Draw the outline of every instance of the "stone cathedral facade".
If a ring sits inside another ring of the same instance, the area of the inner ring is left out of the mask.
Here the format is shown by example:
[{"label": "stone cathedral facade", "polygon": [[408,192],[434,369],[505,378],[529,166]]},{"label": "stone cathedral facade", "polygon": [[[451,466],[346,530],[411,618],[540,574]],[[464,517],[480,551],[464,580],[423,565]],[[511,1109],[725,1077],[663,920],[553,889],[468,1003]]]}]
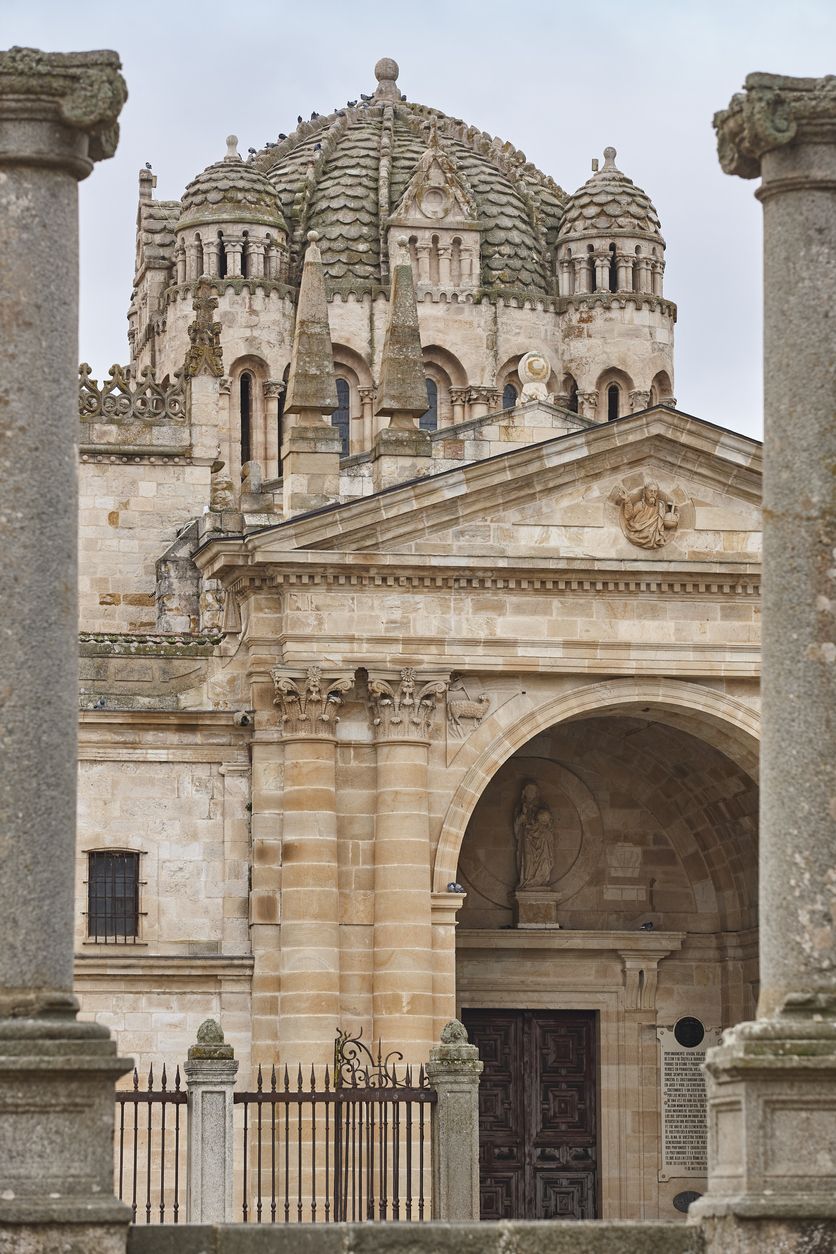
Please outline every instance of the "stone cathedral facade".
[{"label": "stone cathedral facade", "polygon": [[129,309],[130,364],[100,383],[82,366],[80,389],[81,632],[77,986],[85,1013],[105,1020],[140,1063],[180,1061],[202,1018],[219,1018],[247,1076],[256,1063],[328,1061],[338,1025],[421,1062],[451,1016],[461,1016],[483,1056],[482,1173],[484,1214],[672,1219],[706,1185],[697,1063],[720,1029],[753,1016],[757,991],[757,784],[759,636],[760,445],[675,407],[672,303],[664,290],[664,239],[652,200],[621,171],[611,147],[584,186],[570,195],[513,146],[403,96],[393,60],[376,65],[377,89],[241,158],[236,140],[174,200],[156,200],[153,172],[140,172],[135,282]]}]

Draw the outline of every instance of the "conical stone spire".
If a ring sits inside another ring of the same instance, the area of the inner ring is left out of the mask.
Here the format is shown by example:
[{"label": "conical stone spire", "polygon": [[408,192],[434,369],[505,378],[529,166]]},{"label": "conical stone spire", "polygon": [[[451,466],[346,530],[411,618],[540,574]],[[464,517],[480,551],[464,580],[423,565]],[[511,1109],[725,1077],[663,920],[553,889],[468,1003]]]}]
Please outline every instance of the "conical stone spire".
[{"label": "conical stone spire", "polygon": [[290,369],[284,414],[300,414],[300,421],[305,424],[317,423],[336,409],[338,405],[322,258],[317,243],[319,235],[311,230],[307,237],[309,242],[305,257],[298,300]]},{"label": "conical stone spire", "polygon": [[404,429],[415,429],[417,420],[428,408],[427,386],[420,338],[417,305],[411,265],[405,237],[399,237],[397,244],[398,253],[392,271],[388,324],[385,338],[375,412],[390,418],[389,427]]}]

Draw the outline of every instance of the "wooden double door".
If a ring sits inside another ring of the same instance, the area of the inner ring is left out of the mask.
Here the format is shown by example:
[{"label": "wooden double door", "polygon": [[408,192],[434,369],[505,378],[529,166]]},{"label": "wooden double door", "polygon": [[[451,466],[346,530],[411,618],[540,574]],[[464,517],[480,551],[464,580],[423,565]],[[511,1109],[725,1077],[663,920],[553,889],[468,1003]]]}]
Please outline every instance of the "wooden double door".
[{"label": "wooden double door", "polygon": [[461,1015],[472,1043],[478,1046],[484,1069],[479,1090],[481,1219],[592,1219],[598,1216],[598,1171],[597,1028],[595,1011],[465,1010]]}]

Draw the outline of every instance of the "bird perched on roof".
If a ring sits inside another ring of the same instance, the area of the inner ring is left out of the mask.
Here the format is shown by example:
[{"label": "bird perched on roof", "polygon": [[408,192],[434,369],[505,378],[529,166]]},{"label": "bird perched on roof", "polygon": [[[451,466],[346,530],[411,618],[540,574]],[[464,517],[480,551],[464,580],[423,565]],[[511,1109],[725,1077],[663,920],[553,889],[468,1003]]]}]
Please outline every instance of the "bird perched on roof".
[{"label": "bird perched on roof", "polygon": [[150,162],[146,162],[145,165],[145,169],[150,170],[152,169],[152,166]]},{"label": "bird perched on roof", "polygon": [[302,115],[298,115],[297,118],[297,125],[301,125],[303,121]]},{"label": "bird perched on roof", "polygon": [[365,102],[371,101],[374,98],[371,96],[360,92],[360,99]]},{"label": "bird perched on roof", "polygon": [[287,139],[287,135],[284,133],[279,133],[277,139],[280,141]]},{"label": "bird perched on roof", "polygon": [[351,108],[356,107],[357,103],[358,103],[357,100],[349,100],[345,103],[347,103],[347,107]]},{"label": "bird perched on roof", "polygon": [[319,118],[321,116],[318,112],[314,111],[312,111],[311,116],[311,120],[315,120]]},{"label": "bird perched on roof", "polygon": [[255,155],[257,151],[254,147],[250,147],[249,149],[248,147],[248,152],[253,155]]}]

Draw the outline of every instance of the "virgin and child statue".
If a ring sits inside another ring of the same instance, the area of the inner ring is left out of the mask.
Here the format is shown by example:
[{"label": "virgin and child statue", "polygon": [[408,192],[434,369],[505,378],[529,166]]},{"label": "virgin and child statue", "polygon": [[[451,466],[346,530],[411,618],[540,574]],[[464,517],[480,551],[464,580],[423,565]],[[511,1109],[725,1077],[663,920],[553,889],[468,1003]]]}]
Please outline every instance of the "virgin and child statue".
[{"label": "virgin and child statue", "polygon": [[551,811],[542,798],[539,787],[534,781],[528,781],[523,786],[518,804],[515,810],[513,823],[518,881],[517,890],[548,889],[552,877],[554,857],[553,847],[554,827]]}]

